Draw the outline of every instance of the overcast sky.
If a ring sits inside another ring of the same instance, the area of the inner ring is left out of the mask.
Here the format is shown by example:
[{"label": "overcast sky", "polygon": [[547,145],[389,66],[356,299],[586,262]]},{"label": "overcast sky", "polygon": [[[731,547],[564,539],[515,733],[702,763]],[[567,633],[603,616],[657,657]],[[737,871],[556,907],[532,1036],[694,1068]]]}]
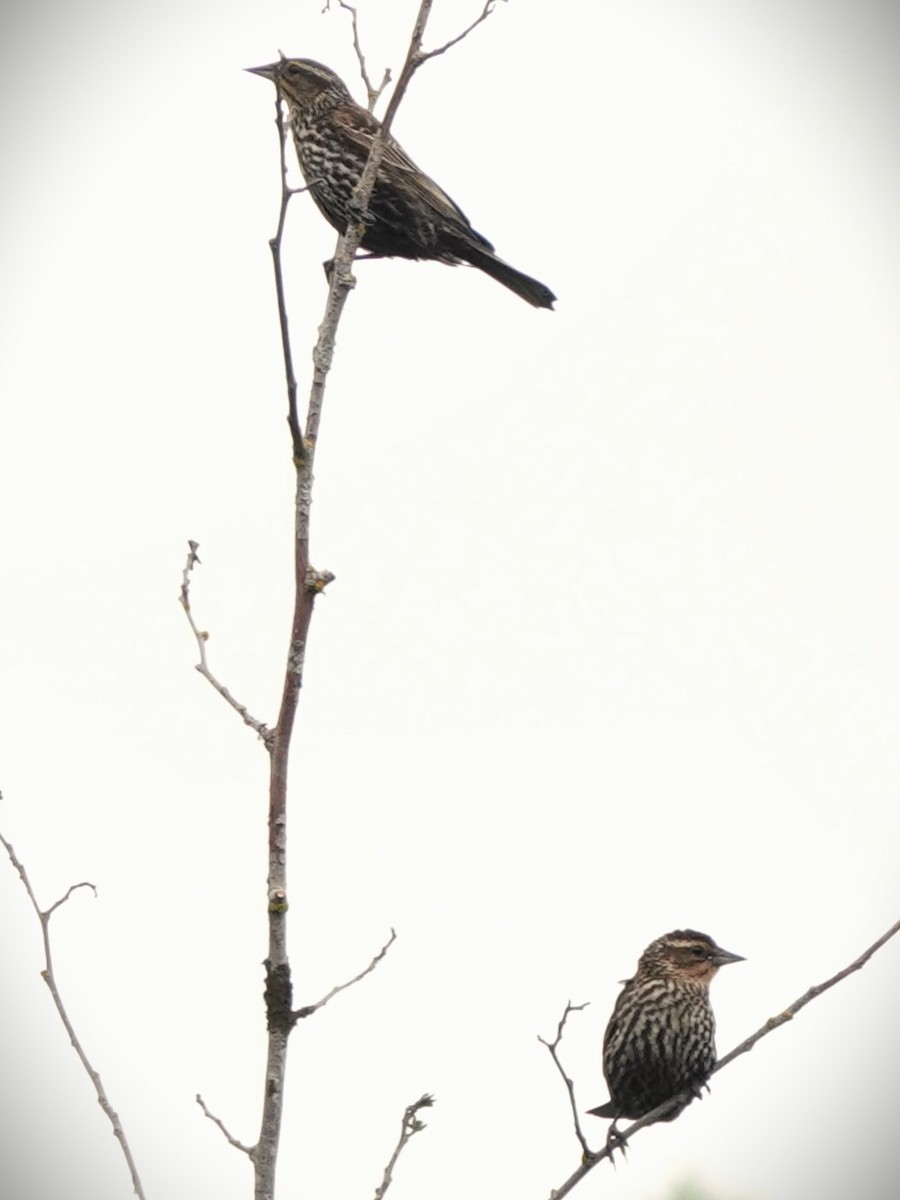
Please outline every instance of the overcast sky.
[{"label": "overcast sky", "polygon": [[[315,611],[291,774],[289,935],[298,1005],[362,969],[395,926],[399,939],[374,975],[295,1030],[290,1057],[278,1198],[372,1196],[406,1105],[427,1090],[439,1101],[398,1167],[391,1200],[544,1200],[580,1162],[563,1088],[537,1035],[550,1036],[567,1000],[591,1003],[572,1023],[562,1051],[583,1109],[605,1101],[599,1044],[619,986],[650,939],[692,925],[746,958],[713,983],[721,1053],[857,955],[900,916],[900,621],[898,22],[890,3],[787,0],[515,0],[414,80],[394,132],[508,260],[558,293],[557,312],[535,311],[477,271],[401,262],[362,262],[341,329],[317,458],[312,561],[338,577]],[[46,905],[82,878],[94,882],[53,919],[56,968],[72,1017],[124,1123],[151,1200],[241,1200],[252,1193],[249,1165],[198,1112],[197,1091],[242,1141],[256,1140],[263,1081],[266,757],[260,745],[193,669],[198,654],[176,600],[188,537],[201,543],[193,599],[215,672],[261,720],[274,721],[289,630],[293,477],[269,250],[279,199],[271,85],[240,70],[288,52],[328,62],[362,99],[345,13],[321,14],[322,2],[33,3],[2,38],[4,188],[0,284],[0,562],[0,820]],[[702,1104],[635,1139],[627,1165],[597,1167],[577,1196],[658,1200],[691,1178],[720,1200],[889,1200],[897,1195],[900,941],[720,1075]],[[131,1190],[120,1154],[42,985],[39,930],[16,874],[1,862],[3,1190],[12,1200],[122,1200]],[[306,197],[296,198],[286,242],[292,328],[304,388],[335,236]],[[416,3],[358,3],[372,73],[401,65]],[[429,45],[451,36],[479,12],[478,0],[436,0]]]}]

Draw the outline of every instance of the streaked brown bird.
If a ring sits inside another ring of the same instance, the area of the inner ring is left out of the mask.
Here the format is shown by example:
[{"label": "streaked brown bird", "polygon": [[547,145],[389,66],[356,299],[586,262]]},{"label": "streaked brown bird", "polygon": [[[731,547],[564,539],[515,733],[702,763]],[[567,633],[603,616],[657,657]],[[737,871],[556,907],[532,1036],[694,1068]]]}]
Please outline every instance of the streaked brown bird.
[{"label": "streaked brown bird", "polygon": [[[722,965],[745,960],[740,956],[719,948],[710,936],[693,930],[676,930],[652,942],[641,955],[634,977],[625,981],[606,1030],[603,1045],[603,1068],[610,1094],[610,1102],[588,1111],[599,1117],[613,1118],[610,1138],[621,1138],[614,1128],[618,1118],[637,1119],[687,1089],[698,1096],[716,1061],[714,1017],[709,998],[708,986]],[[659,1120],[673,1121],[690,1101],[677,1101]]]},{"label": "streaked brown bird", "polygon": [[483,271],[535,307],[552,308],[556,297],[545,285],[508,265],[495,255],[493,245],[475,229],[454,201],[412,161],[395,139],[389,134],[367,213],[355,212],[352,200],[380,122],[354,101],[344,82],[329,68],[310,59],[283,59],[279,62],[247,69],[274,82],[289,111],[290,126],[301,170],[317,207],[336,230],[343,234],[351,220],[361,220],[366,226],[361,245],[369,256],[435,260],[453,265],[466,262]]}]

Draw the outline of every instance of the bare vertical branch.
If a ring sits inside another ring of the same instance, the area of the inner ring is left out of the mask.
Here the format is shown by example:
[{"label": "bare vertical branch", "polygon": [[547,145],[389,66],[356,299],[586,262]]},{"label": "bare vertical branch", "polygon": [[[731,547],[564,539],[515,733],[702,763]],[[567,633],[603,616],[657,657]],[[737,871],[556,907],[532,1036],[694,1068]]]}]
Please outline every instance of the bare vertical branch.
[{"label": "bare vertical branch", "polygon": [[100,1076],[89,1060],[69,1017],[57,984],[53,965],[49,933],[50,920],[55,911],[69,900],[76,891],[83,888],[90,889],[96,897],[96,887],[90,882],[81,882],[70,886],[66,892],[46,910],[41,909],[24,866],[15,854],[13,846],[0,833],[0,841],[11,863],[18,873],[41,927],[44,955],[44,968],[40,973],[49,990],[58,1014],[73,1047],[94,1088],[99,1105],[111,1124],[113,1133],[119,1143],[131,1177],[134,1192],[140,1200],[146,1200],[143,1187],[125,1132],[118,1115],[111,1104]]},{"label": "bare vertical branch", "polygon": [[[268,884],[269,933],[265,991],[268,1041],[260,1135],[252,1154],[255,1173],[255,1200],[274,1200],[274,1180],[282,1120],[288,1039],[296,1019],[292,1005],[292,986],[287,944],[287,794],[290,747],[304,671],[306,648],[315,597],[324,585],[318,581],[326,577],[312,571],[309,552],[310,516],[314,460],[325,388],[332,361],[337,327],[353,282],[351,265],[364,233],[364,225],[354,222],[338,240],[324,316],[313,352],[313,368],[305,430],[300,434],[281,266],[281,247],[285,214],[290,197],[284,166],[285,128],[278,103],[278,127],[282,173],[282,195],[278,228],[272,242],[289,399],[289,414],[295,470],[294,608],[281,702],[270,750]],[[382,130],[374,140],[369,159],[353,198],[357,212],[365,213],[373,189],[387,131],[404,91],[395,90]],[[422,0],[399,88],[412,73],[411,62],[419,47],[432,0]]]},{"label": "bare vertical branch", "polygon": [[[296,386],[284,294],[281,249],[286,211],[292,192],[287,183],[285,156],[286,133],[280,99],[276,107],[281,171],[281,202],[277,232],[271,241],[289,401],[289,418],[296,475],[294,564],[295,598],[285,675],[277,722],[270,742],[268,911],[269,933],[265,994],[269,1038],[261,1125],[258,1143],[253,1149],[256,1200],[273,1200],[275,1167],[281,1126],[288,1037],[298,1014],[292,1007],[292,987],[286,936],[286,916],[288,909],[287,862],[287,791],[290,748],[303,676],[308,635],[315,598],[332,576],[327,572],[315,572],[310,563],[310,516],[314,462],[326,385],[334,356],[336,332],[354,280],[350,269],[366,229],[361,220],[352,221],[337,241],[325,310],[313,351],[313,370],[305,424],[302,433],[297,412]],[[406,57],[353,197],[354,211],[366,214],[393,119],[415,70],[429,57],[449,47],[422,55],[422,41],[433,0],[421,0]],[[351,9],[355,45],[371,105],[381,89],[372,89],[359,43],[355,14]],[[472,28],[487,16],[492,6],[488,3]],[[411,1126],[406,1139],[419,1130]]]}]

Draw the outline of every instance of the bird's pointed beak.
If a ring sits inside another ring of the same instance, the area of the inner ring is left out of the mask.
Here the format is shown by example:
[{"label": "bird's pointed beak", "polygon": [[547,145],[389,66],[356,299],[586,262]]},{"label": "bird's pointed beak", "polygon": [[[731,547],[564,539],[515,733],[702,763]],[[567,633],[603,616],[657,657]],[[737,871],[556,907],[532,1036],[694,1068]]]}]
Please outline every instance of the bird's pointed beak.
[{"label": "bird's pointed beak", "polygon": [[273,63],[271,64],[248,68],[244,70],[270,80],[275,81],[279,63]]},{"label": "bird's pointed beak", "polygon": [[720,967],[727,964],[742,961],[747,961],[744,957],[720,948],[716,948],[714,961],[716,966]]}]

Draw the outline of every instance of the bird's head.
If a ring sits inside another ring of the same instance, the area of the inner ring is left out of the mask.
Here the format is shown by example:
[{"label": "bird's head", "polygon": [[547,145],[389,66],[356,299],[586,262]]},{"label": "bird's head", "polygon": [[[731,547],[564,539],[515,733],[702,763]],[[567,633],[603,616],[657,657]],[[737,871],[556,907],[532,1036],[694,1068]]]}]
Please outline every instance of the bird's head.
[{"label": "bird's head", "polygon": [[350,93],[338,75],[326,66],[310,59],[293,59],[282,56],[277,62],[257,67],[247,68],[249,72],[270,80],[275,84],[281,97],[293,106],[301,110],[316,103],[323,95],[336,100],[351,99]]},{"label": "bird's head", "polygon": [[720,948],[708,935],[692,930],[678,930],[667,934],[653,942],[643,953],[638,964],[638,975],[643,977],[676,978],[708,986],[720,967],[735,962],[744,961],[743,957]]}]

